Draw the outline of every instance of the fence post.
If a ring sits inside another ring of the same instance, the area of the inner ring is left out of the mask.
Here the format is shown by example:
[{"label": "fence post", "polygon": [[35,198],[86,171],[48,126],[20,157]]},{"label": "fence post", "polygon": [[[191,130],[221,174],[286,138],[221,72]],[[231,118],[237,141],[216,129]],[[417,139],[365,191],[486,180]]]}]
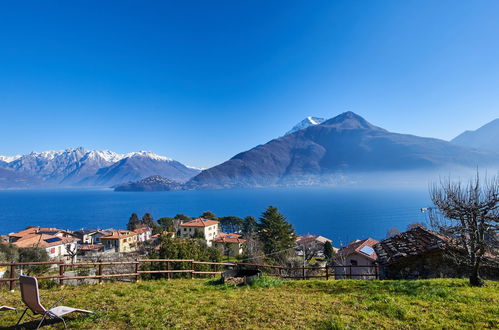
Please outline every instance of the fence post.
[{"label": "fence post", "polygon": [[349,265],[349,279],[352,279],[352,265]]},{"label": "fence post", "polygon": [[304,280],[306,279],[305,274],[306,276],[305,271],[305,267],[304,265],[302,273],[303,277],[303,281]]},{"label": "fence post", "polygon": [[[213,271],[216,273],[217,271],[217,264],[214,263],[213,266]],[[215,278],[216,276],[216,274],[214,274],[213,275]]]},{"label": "fence post", "polygon": [[329,268],[326,264],[325,268],[326,276],[326,280],[329,280]]},{"label": "fence post", "polygon": [[375,273],[375,279],[378,279],[379,277],[378,270],[378,266],[376,265],[374,265]]},{"label": "fence post", "polygon": [[139,260],[140,259],[136,258],[135,268],[135,272],[137,275],[135,277],[137,283],[139,280],[140,274],[139,276],[138,270],[139,272]]},{"label": "fence post", "polygon": [[[166,264],[166,269],[169,270],[170,270],[170,261],[167,261]],[[172,273],[167,272],[169,273],[165,274],[167,275],[167,279],[170,280],[172,277]]]},{"label": "fence post", "polygon": [[98,279],[99,284],[101,284],[103,280],[103,278],[101,277],[103,274],[103,267],[102,263],[99,263],[98,266],[98,274],[100,277]]},{"label": "fence post", "polygon": [[[10,278],[15,278],[16,274],[15,276],[16,270],[15,272],[15,267],[16,266],[12,265],[10,267]],[[15,282],[16,281],[12,280],[10,282],[10,291],[13,291],[15,286]]]},{"label": "fence post", "polygon": [[59,267],[59,276],[61,276],[59,280],[60,287],[64,285],[64,281],[63,277],[64,277],[65,266],[64,264],[60,264]]},{"label": "fence post", "polygon": [[191,267],[190,278],[193,279],[194,273],[193,274],[194,270],[194,264],[192,260],[191,263]]}]

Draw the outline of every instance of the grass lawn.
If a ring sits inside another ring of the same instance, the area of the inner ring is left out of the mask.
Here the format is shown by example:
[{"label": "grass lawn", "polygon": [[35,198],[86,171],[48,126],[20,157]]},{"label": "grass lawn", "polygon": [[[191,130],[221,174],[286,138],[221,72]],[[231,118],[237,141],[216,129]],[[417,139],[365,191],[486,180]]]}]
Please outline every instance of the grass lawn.
[{"label": "grass lawn", "polygon": [[[189,328],[306,328],[340,329],[345,328],[499,328],[499,282],[488,282],[485,288],[470,288],[465,280],[444,279],[409,281],[389,281],[333,280],[281,281],[265,278],[255,287],[235,288],[213,283],[214,281],[199,279],[144,281],[137,283],[107,283],[99,285],[57,287],[42,291],[42,302],[47,307],[59,298],[64,297],[63,305],[93,310],[96,315],[81,317],[76,315],[68,317],[69,328],[164,328],[168,327]],[[2,289],[0,293],[0,304],[16,307],[22,313],[19,291],[11,292]],[[0,326],[7,327],[15,324],[19,315],[12,312],[1,312]],[[25,323],[23,327],[32,326],[36,323]]]}]

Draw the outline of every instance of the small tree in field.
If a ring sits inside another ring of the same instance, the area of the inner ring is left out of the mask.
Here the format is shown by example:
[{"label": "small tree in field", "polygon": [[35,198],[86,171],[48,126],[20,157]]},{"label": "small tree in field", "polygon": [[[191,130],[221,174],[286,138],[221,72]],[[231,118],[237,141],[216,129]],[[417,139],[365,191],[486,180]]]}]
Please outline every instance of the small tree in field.
[{"label": "small tree in field", "polygon": [[470,271],[470,285],[475,286],[483,286],[483,281],[480,277],[480,268],[483,263],[485,252],[493,252],[494,246],[493,239],[497,234],[499,222],[499,181],[497,177],[487,180],[482,185],[478,174],[466,184],[459,181],[454,183],[449,179],[441,181],[439,185],[434,184],[430,189],[431,199],[438,209],[431,209],[429,215],[432,226],[450,238],[444,248],[453,259],[459,264],[464,264]]},{"label": "small tree in field", "polygon": [[276,207],[270,206],[263,213],[260,219],[260,225],[259,238],[262,243],[263,250],[265,254],[270,256],[271,259],[277,260],[288,251],[294,248],[296,244],[295,241],[296,236],[292,225],[287,222],[285,217],[280,213]]},{"label": "small tree in field", "polygon": [[324,245],[324,255],[328,263],[329,264],[332,260],[334,256],[335,252],[331,242],[330,241],[326,241]]}]

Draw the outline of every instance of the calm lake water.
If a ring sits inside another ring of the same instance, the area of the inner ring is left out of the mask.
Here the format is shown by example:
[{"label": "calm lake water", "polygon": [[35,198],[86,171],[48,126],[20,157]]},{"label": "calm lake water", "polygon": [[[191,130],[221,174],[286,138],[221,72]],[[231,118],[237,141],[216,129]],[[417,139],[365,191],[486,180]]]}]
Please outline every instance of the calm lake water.
[{"label": "calm lake water", "polygon": [[425,215],[419,209],[430,205],[427,190],[377,189],[301,188],[287,189],[276,188],[269,189],[180,191],[166,192],[116,192],[109,190],[0,191],[0,233],[5,234],[22,229],[29,225],[47,226],[75,230],[83,227],[116,228],[124,228],[132,211],[141,215],[146,212],[151,213],[155,219],[165,216],[173,216],[178,213],[194,216],[200,215],[203,211],[210,210],[219,216],[232,215],[243,217],[249,215],[258,217],[268,205],[276,205],[294,226],[298,234],[312,233],[322,235],[332,239],[335,246],[356,239],[361,239],[369,236],[378,239],[384,238],[389,227],[396,227],[404,231],[409,223],[426,221]]}]

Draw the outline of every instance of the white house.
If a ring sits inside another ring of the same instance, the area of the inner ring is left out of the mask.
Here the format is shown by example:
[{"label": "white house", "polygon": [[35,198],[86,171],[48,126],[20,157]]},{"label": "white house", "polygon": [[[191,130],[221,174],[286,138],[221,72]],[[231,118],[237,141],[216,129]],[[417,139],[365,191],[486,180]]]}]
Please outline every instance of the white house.
[{"label": "white house", "polygon": [[133,231],[137,234],[137,238],[138,242],[144,242],[150,240],[152,236],[152,229],[148,227],[142,227],[135,230]]},{"label": "white house", "polygon": [[219,222],[214,220],[199,218],[194,220],[183,223],[180,226],[180,237],[185,238],[191,238],[195,237],[196,233],[204,238],[207,243],[207,245],[211,247],[213,240],[218,236],[219,232]]},{"label": "white house", "polygon": [[32,247],[39,248],[44,248],[51,259],[64,260],[75,262],[76,260],[77,245],[78,239],[74,237],[63,237],[52,235],[33,233],[35,234],[28,234],[18,239],[11,244],[19,248],[28,248]]}]

